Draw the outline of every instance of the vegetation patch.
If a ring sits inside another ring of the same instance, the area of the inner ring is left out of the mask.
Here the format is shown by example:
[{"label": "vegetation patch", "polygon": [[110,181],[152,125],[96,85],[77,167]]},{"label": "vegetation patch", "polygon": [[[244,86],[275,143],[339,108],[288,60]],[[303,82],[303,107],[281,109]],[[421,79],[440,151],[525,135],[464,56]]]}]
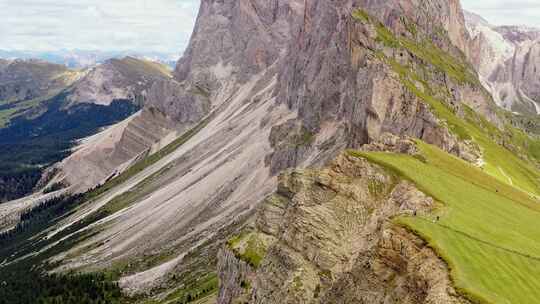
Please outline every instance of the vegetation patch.
[{"label": "vegetation patch", "polygon": [[267,242],[262,234],[255,232],[244,232],[239,235],[232,237],[227,243],[228,248],[234,253],[237,258],[247,263],[254,268],[258,268],[258,267],[266,255],[267,250],[268,246]]},{"label": "vegetation patch", "polygon": [[163,302],[168,303],[182,304],[193,303],[208,296],[217,292],[219,285],[219,281],[217,275],[214,273],[212,273],[202,277],[195,281],[175,291],[168,296]]},{"label": "vegetation patch", "polygon": [[540,279],[537,274],[540,270],[540,233],[536,224],[540,215],[540,202],[529,194],[501,181],[488,173],[433,146],[418,141],[418,146],[426,161],[421,161],[409,155],[377,152],[348,152],[352,155],[365,158],[388,169],[413,183],[422,191],[444,205],[444,212],[436,211],[434,215],[422,216],[405,216],[397,218],[396,222],[423,236],[449,265],[455,286],[467,296],[480,302],[495,303],[534,303],[540,296]]},{"label": "vegetation patch", "polygon": [[407,29],[415,38],[414,40],[404,36],[397,36],[383,24],[375,18],[368,15],[368,13],[358,8],[352,15],[356,20],[373,25],[377,33],[377,41],[390,48],[397,49],[402,49],[407,51],[414,56],[452,78],[455,81],[461,84],[469,83],[478,86],[479,82],[473,70],[462,60],[458,60],[453,56],[442,50],[431,42],[429,38],[420,38],[418,34],[418,29],[414,23],[402,18],[402,21]]},{"label": "vegetation patch", "polygon": [[47,272],[55,268],[56,264],[49,264],[49,259],[73,246],[74,243],[85,240],[93,235],[83,235],[79,234],[67,239],[61,240],[74,230],[67,230],[63,233],[49,239],[44,237],[44,233],[72,210],[82,203],[81,196],[71,197],[60,197],[52,199],[33,209],[23,214],[21,221],[16,228],[0,235],[0,303],[19,304],[50,303],[86,303],[90,304],[117,303],[126,303],[129,299],[123,296],[114,278],[105,273],[94,273],[80,274],[75,272],[64,274],[52,274]]},{"label": "vegetation patch", "polygon": [[374,179],[370,179],[368,183],[368,190],[371,195],[378,198],[385,196],[387,187],[386,188],[385,184],[378,180]]},{"label": "vegetation patch", "polygon": [[[429,71],[422,71],[421,75],[413,66],[400,63],[393,58],[386,56],[383,52],[379,51],[374,54],[395,71],[405,88],[415,95],[430,107],[432,111],[450,131],[463,141],[469,141],[479,146],[483,154],[484,170],[501,181],[511,184],[531,194],[537,194],[540,190],[538,183],[540,179],[540,173],[535,168],[540,158],[540,140],[529,136],[511,125],[506,125],[504,131],[499,130],[498,128],[464,104],[460,104],[459,107],[451,107],[440,98],[435,96],[442,94],[448,94],[447,89],[435,87],[429,82]],[[401,48],[404,48],[418,57],[434,65],[440,65],[444,62],[449,67],[442,70],[449,75],[454,71],[464,71],[468,69],[450,55],[432,45],[427,48],[421,47],[404,37],[397,37],[387,29],[378,29],[379,36],[394,40],[398,40]],[[377,22],[377,27],[385,27]]]}]

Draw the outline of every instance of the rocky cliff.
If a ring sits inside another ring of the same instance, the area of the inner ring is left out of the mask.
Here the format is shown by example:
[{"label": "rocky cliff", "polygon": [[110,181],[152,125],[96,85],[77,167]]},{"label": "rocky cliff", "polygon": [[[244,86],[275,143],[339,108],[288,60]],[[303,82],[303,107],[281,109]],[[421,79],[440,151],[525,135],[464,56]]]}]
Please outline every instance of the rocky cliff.
[{"label": "rocky cliff", "polygon": [[275,152],[269,160],[273,172],[302,163],[313,149],[298,148],[289,144],[291,134],[301,137],[306,134],[315,141],[306,144],[320,151],[320,147],[329,146],[337,150],[347,147],[356,147],[377,139],[380,134],[387,132],[410,135],[438,145],[449,151],[457,149],[457,140],[448,134],[423,100],[432,96],[459,112],[462,105],[472,108],[497,124],[496,108],[489,96],[479,84],[464,55],[468,39],[459,2],[416,1],[348,1],[337,3],[316,1],[307,3],[303,25],[299,26],[298,38],[289,44],[289,55],[279,76],[278,100],[298,113],[298,119],[274,128],[276,134],[289,134],[271,142]]},{"label": "rocky cliff", "polygon": [[441,119],[434,109],[440,105],[456,113],[464,113],[470,107],[497,122],[493,103],[476,79],[474,71],[467,65],[463,53],[467,36],[456,35],[464,31],[459,3],[443,1],[428,2],[398,1],[384,5],[374,1],[227,1],[203,0],[192,39],[184,57],[179,61],[172,80],[157,81],[150,90],[146,103],[148,109],[153,107],[179,126],[200,126],[184,144],[152,165],[62,222],[56,233],[112,204],[119,202],[128,207],[78,232],[99,231],[64,255],[65,267],[103,267],[165,256],[168,262],[133,266],[122,270],[124,287],[133,292],[154,290],[171,283],[172,273],[177,279],[189,269],[212,271],[203,258],[187,259],[186,253],[197,252],[202,256],[213,256],[224,232],[240,224],[275,187],[278,173],[284,168],[322,166],[348,147],[358,147],[378,139],[386,132],[421,138],[468,160],[476,161],[481,155],[474,145],[457,135],[453,126]]},{"label": "rocky cliff", "polygon": [[[253,224],[238,236],[231,239],[220,253],[218,266],[221,286],[217,304],[241,303],[471,303],[454,290],[446,266],[425,242],[406,229],[395,224],[391,218],[398,216],[427,216],[437,203],[419,191],[411,184],[364,160],[342,154],[327,167],[320,170],[293,170],[280,176],[277,192],[264,201]],[[386,136],[385,144],[378,146],[401,152],[415,154],[414,142]]]},{"label": "rocky cliff", "polygon": [[[504,124],[497,108],[467,60],[469,42],[459,1],[368,1],[202,0],[197,23],[188,49],[177,66],[172,79],[159,79],[149,87],[142,112],[86,142],[70,161],[74,180],[85,179],[93,183],[114,173],[114,167],[129,168],[140,153],[145,154],[152,140],[163,136],[175,145],[141,161],[138,171],[104,185],[106,190],[63,218],[47,232],[47,240],[65,235],[74,245],[56,256],[60,270],[73,269],[94,270],[113,269],[123,288],[131,294],[150,295],[161,301],[215,272],[215,256],[222,247],[219,265],[221,279],[220,302],[288,303],[377,302],[406,299],[409,303],[468,303],[452,289],[446,267],[419,237],[391,223],[393,215],[429,213],[435,202],[406,182],[398,181],[375,165],[341,156],[329,167],[325,166],[346,148],[394,149],[398,152],[415,154],[409,140],[397,141],[385,134],[419,138],[472,163],[482,165],[494,148],[490,136],[475,128],[489,128],[495,138]],[[278,187],[278,192],[264,203],[263,211],[250,231],[222,246],[232,231],[245,226],[262,201]],[[98,174],[90,174],[103,155],[111,157]],[[278,178],[280,171],[296,167],[290,174]],[[164,145],[153,145],[148,152],[155,152]],[[497,162],[485,170],[500,170]],[[151,141],[141,140],[149,130]],[[85,172],[78,170],[75,164],[82,164]],[[374,144],[382,140],[391,146]]]},{"label": "rocky cliff", "polygon": [[507,109],[524,114],[540,114],[540,85],[538,79],[538,66],[540,61],[538,57],[540,29],[514,26],[493,26],[479,16],[466,12],[467,26],[471,36],[470,58],[479,73],[484,84],[492,93],[496,103]]}]

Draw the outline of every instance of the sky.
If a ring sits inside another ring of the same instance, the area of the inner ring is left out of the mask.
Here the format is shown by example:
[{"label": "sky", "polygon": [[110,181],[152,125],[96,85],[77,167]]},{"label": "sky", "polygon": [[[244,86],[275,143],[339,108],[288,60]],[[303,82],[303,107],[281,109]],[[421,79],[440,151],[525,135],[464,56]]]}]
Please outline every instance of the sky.
[{"label": "sky", "polygon": [[468,0],[461,0],[463,8],[478,14],[483,17],[492,24],[497,25],[523,25],[536,27],[540,27],[540,0]]},{"label": "sky", "polygon": [[181,53],[187,44],[193,28],[200,0],[0,0],[0,49],[8,50],[55,51],[61,49],[99,50],[104,51],[120,51],[124,50],[171,53]]},{"label": "sky", "polygon": [[[200,0],[0,0],[0,49],[8,50],[57,51],[61,49],[69,49],[111,51],[159,52],[180,55],[186,47],[193,28]],[[535,26],[540,27],[540,0],[515,0],[511,1],[495,0],[461,0],[464,8],[479,14],[495,25],[511,24]]]}]

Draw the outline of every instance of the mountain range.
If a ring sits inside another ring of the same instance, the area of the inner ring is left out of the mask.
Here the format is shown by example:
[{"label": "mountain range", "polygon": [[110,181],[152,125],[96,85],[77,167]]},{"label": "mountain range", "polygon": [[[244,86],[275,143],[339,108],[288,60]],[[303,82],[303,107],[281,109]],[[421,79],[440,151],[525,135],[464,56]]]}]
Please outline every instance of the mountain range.
[{"label": "mountain range", "polygon": [[538,54],[538,48],[540,44],[540,29],[518,26],[493,26],[479,16],[467,12],[465,16],[470,34],[473,40],[470,57],[473,63],[477,68],[483,82],[491,92],[497,104],[509,110],[525,114],[539,114],[540,110],[539,102],[540,98],[538,84],[538,75],[536,71],[539,63]]},{"label": "mountain range", "polygon": [[123,120],[137,111],[143,104],[148,91],[155,80],[171,78],[170,71],[163,65],[130,57],[122,59],[112,59],[98,66],[82,70],[71,70],[64,66],[37,60],[24,60],[0,61],[0,93],[2,101],[0,105],[0,144],[4,153],[0,156],[2,160],[0,179],[0,200],[11,200],[30,193],[42,178],[44,169],[66,157],[74,145],[75,141],[94,134],[102,128]]},{"label": "mountain range", "polygon": [[[535,303],[540,296],[540,235],[536,228],[540,197],[540,146],[538,112],[537,30],[517,27],[497,27],[462,9],[459,1],[365,0],[330,1],[318,0],[202,0],[191,42],[171,73],[161,65],[134,58],[114,59],[83,71],[37,61],[0,61],[0,91],[6,110],[0,143],[19,152],[1,154],[12,164],[27,168],[29,155],[39,156],[31,165],[44,164],[31,188],[7,198],[18,198],[0,204],[0,288],[0,303],[103,303],[507,303]],[[46,154],[35,149],[34,137],[49,146],[52,133],[58,139]],[[6,173],[4,193],[9,193],[17,182],[10,184]]]},{"label": "mountain range", "polygon": [[149,60],[161,63],[173,68],[179,56],[175,54],[162,53],[156,52],[122,51],[76,50],[39,51],[5,50],[0,49],[0,58],[5,60],[22,59],[38,59],[53,63],[64,65],[72,69],[79,69],[86,68],[100,64],[112,58],[120,59],[126,57],[132,57]]}]

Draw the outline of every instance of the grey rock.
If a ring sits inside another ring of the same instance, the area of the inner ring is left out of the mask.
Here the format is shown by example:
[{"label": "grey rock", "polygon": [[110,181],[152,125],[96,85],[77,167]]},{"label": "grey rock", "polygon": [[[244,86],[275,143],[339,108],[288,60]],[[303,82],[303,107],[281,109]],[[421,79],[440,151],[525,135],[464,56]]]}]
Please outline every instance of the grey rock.
[{"label": "grey rock", "polygon": [[523,114],[540,114],[540,84],[538,68],[540,67],[540,29],[515,26],[494,26],[470,13],[466,12],[467,27],[473,38],[470,43],[468,56],[480,75],[488,89],[492,94],[497,104],[506,109]]},{"label": "grey rock", "polygon": [[[320,170],[294,170],[281,175],[277,192],[262,204],[255,220],[256,228],[250,234],[263,242],[267,242],[267,249],[261,252],[263,259],[258,268],[246,267],[243,255],[234,255],[226,247],[219,256],[219,274],[222,280],[218,304],[245,303],[427,303],[435,304],[452,303],[471,303],[466,299],[458,295],[451,282],[448,268],[425,242],[407,230],[393,223],[391,219],[396,215],[417,214],[428,216],[435,205],[434,200],[420,192],[409,182],[397,182],[383,169],[364,160],[342,154],[327,167]],[[385,142],[398,145],[399,140],[387,137]]]}]

